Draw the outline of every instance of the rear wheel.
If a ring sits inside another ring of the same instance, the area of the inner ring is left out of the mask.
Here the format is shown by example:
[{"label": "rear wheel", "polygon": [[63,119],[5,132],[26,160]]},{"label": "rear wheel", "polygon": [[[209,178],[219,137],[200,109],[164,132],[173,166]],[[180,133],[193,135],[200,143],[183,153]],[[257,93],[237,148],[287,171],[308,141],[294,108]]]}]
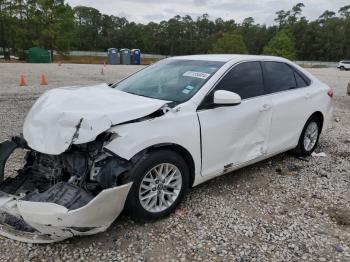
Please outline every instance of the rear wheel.
[{"label": "rear wheel", "polygon": [[158,219],[168,215],[175,209],[186,193],[189,183],[189,169],[184,159],[178,154],[169,150],[160,150],[148,154],[130,171],[132,175],[133,184],[128,195],[125,206],[125,210],[133,219],[141,221],[146,221]]},{"label": "rear wheel", "polygon": [[305,125],[301,135],[299,139],[298,146],[294,149],[295,153],[299,156],[310,156],[317,146],[319,138],[321,131],[321,123],[320,119],[316,116],[311,116]]}]

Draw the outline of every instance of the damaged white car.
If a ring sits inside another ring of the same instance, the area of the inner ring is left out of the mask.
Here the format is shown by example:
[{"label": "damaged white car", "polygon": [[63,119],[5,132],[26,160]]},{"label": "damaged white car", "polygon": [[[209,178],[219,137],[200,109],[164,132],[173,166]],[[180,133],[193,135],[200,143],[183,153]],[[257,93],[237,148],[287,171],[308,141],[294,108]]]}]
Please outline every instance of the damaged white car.
[{"label": "damaged white car", "polygon": [[[106,230],[124,208],[131,217],[140,220],[150,220],[163,217],[171,213],[185,195],[187,189],[210,179],[291,149],[299,155],[306,156],[311,154],[317,145],[320,134],[332,111],[331,100],[333,93],[329,87],[290,61],[278,57],[226,55],[202,55],[166,59],[142,70],[117,84],[74,88],[62,88],[49,91],[39,98],[26,117],[22,134],[0,144],[0,235],[25,242],[44,243],[59,241],[73,236],[94,234]],[[19,148],[26,151],[25,164],[18,172],[17,177],[4,175],[5,165],[10,155]]]}]

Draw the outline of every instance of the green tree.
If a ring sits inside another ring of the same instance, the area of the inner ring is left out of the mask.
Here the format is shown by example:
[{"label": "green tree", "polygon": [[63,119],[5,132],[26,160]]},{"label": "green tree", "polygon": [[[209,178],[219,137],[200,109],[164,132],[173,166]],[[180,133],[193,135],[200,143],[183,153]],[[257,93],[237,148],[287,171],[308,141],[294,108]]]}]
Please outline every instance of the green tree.
[{"label": "green tree", "polygon": [[10,50],[12,34],[11,33],[14,29],[14,23],[13,25],[14,17],[14,1],[6,0],[0,0],[0,46],[4,55],[5,59],[9,59],[10,55]]},{"label": "green tree", "polygon": [[281,56],[292,60],[296,59],[296,53],[294,40],[292,36],[291,37],[291,33],[286,30],[281,30],[281,31],[277,33],[277,35],[273,38],[271,40],[264,48],[263,53],[268,55]]},{"label": "green tree", "polygon": [[290,11],[287,11],[287,12],[283,10],[279,10],[281,11],[276,12],[277,18],[275,18],[275,20],[279,25],[279,27],[281,27],[285,25],[286,23],[287,25],[288,18],[290,15]]},{"label": "green tree", "polygon": [[229,32],[231,33],[225,33],[222,38],[220,38],[215,42],[211,51],[211,53],[232,54],[246,54],[248,51],[246,46],[241,35],[238,34],[233,32]]},{"label": "green tree", "polygon": [[37,35],[37,43],[42,46],[46,48],[51,50],[51,56],[53,59],[53,50],[63,53],[69,51],[72,40],[74,25],[74,14],[70,6],[64,3],[64,0],[36,0],[36,11],[34,17],[34,22],[39,30],[39,35]]},{"label": "green tree", "polygon": [[290,12],[290,16],[289,14],[288,20],[289,24],[293,24],[297,22],[298,21],[298,17],[302,14],[303,8],[306,6],[303,3],[299,3],[295,5]]},{"label": "green tree", "polygon": [[350,17],[350,5],[346,5],[348,6],[341,7],[338,12],[341,16],[346,18]]},{"label": "green tree", "polygon": [[342,42],[343,46],[342,54],[343,58],[341,59],[345,58],[350,59],[350,4],[339,9],[338,13],[339,13],[342,19],[340,21],[342,22],[343,26],[343,33],[342,31],[343,38]]},{"label": "green tree", "polygon": [[105,37],[109,37],[110,33],[108,27],[101,31],[102,23],[103,19],[101,13],[97,9],[89,7],[82,6],[78,6],[73,9],[75,18],[76,27],[75,31],[76,41],[77,47],[81,50],[97,50],[100,38],[100,33],[104,34]]},{"label": "green tree", "polygon": [[255,24],[254,20],[252,17],[248,17],[243,20],[242,24],[237,27],[236,32],[242,35],[244,41],[247,47],[249,55],[250,54],[259,54],[261,53],[263,48],[267,43],[270,39],[268,30],[266,30],[266,25],[262,26],[259,24]]},{"label": "green tree", "polygon": [[256,23],[252,17],[246,18],[241,24],[237,24],[234,19],[226,20],[219,18],[214,19],[206,13],[194,20],[190,15],[181,16],[177,15],[170,19],[159,22],[151,22],[147,24],[142,24],[129,21],[124,17],[103,14],[97,9],[85,6],[78,6],[73,9],[63,0],[0,0],[0,52],[5,53],[6,58],[13,54],[24,58],[24,51],[35,44],[52,50],[54,49],[62,53],[70,50],[103,51],[111,47],[117,47],[140,48],[143,52],[167,55],[181,55],[213,52],[220,53],[241,53],[260,54],[265,51],[274,54],[305,60],[329,60],[350,59],[350,4],[340,8],[337,13],[326,10],[317,20],[309,21],[302,15],[304,4],[299,2],[289,10],[281,10],[276,13],[276,25],[269,26]]}]

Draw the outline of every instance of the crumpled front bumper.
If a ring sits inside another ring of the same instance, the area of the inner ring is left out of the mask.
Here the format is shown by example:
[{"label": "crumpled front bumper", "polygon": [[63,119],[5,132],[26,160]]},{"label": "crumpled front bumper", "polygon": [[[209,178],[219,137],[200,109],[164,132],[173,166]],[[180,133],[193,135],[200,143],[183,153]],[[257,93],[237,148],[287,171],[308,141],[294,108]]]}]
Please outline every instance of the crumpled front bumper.
[{"label": "crumpled front bumper", "polygon": [[[53,203],[22,201],[19,197],[0,192],[0,235],[16,240],[29,243],[48,243],[57,242],[75,236],[90,235],[105,231],[119,215],[123,209],[126,198],[132,183],[104,190],[85,206],[75,210],[69,210],[62,206]],[[14,226],[6,223],[10,214],[11,219],[16,219],[28,225],[36,231],[28,232],[16,229]]]},{"label": "crumpled front bumper", "polygon": [[[90,235],[105,231],[119,215],[123,209],[129,191],[131,187],[132,183],[123,185],[103,190],[89,202],[85,205],[77,209],[70,210],[63,206],[54,203],[44,202],[34,202],[23,200],[23,196],[19,196],[13,195],[0,191],[0,235],[22,242],[33,243],[51,243],[61,241],[76,236]],[[0,144],[0,178],[3,179],[5,163],[16,147],[12,141],[7,141]]]}]

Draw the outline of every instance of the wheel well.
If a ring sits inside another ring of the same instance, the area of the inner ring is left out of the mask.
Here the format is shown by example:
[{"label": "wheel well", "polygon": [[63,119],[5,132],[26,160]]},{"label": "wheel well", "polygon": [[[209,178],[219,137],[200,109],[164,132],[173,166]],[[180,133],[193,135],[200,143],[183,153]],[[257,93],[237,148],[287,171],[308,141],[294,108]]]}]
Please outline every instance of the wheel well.
[{"label": "wheel well", "polygon": [[189,181],[189,186],[192,187],[195,177],[195,164],[192,156],[189,152],[188,150],[181,146],[176,144],[167,143],[161,144],[154,145],[144,150],[148,152],[161,149],[166,149],[171,150],[177,153],[183,157],[189,168],[189,172],[190,176]]},{"label": "wheel well", "polygon": [[314,113],[309,117],[315,116],[320,120],[321,128],[321,132],[323,128],[324,118],[323,114],[319,111],[318,111]]}]

